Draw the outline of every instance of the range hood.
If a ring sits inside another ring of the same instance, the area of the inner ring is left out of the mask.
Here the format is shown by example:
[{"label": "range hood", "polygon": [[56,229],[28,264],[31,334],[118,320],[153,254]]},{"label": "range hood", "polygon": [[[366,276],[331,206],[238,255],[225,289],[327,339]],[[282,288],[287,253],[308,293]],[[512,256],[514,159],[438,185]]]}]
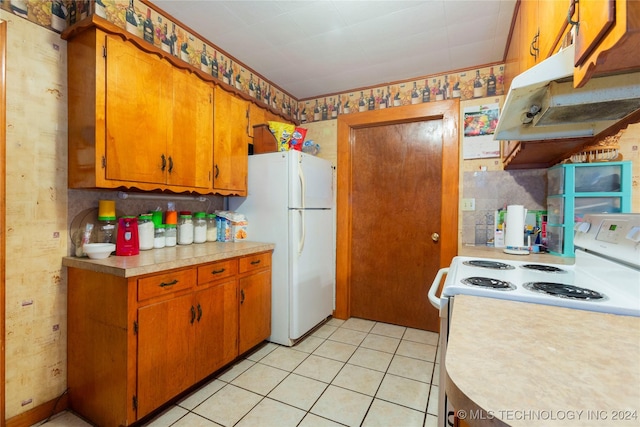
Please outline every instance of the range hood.
[{"label": "range hood", "polygon": [[633,73],[591,78],[585,86],[577,89],[573,87],[574,58],[575,46],[571,45],[514,78],[504,104],[494,136],[494,140],[514,140],[525,141],[585,137],[595,136],[601,132],[640,108],[640,73]]}]

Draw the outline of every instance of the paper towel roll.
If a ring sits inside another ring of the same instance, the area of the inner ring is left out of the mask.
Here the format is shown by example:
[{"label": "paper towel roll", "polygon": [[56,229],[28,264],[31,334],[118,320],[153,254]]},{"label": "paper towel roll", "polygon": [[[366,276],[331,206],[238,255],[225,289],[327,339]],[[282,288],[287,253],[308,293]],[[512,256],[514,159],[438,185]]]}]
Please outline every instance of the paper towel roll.
[{"label": "paper towel roll", "polygon": [[524,246],[524,235],[526,211],[522,205],[508,205],[505,221],[505,225],[506,229],[505,234],[505,245],[508,247],[520,247]]}]

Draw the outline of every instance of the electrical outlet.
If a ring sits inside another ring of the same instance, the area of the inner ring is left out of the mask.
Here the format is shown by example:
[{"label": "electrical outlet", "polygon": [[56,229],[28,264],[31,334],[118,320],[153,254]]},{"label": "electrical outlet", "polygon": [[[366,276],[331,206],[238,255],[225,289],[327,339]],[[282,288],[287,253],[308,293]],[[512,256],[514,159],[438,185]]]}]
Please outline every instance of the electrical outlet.
[{"label": "electrical outlet", "polygon": [[467,199],[462,199],[462,211],[475,211],[475,199],[473,198],[465,198]]}]

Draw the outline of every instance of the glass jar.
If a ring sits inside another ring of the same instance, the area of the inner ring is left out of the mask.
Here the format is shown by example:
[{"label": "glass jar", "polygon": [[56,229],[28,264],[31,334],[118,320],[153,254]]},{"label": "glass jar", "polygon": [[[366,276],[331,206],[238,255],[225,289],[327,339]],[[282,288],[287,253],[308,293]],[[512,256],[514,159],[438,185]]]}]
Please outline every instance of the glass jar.
[{"label": "glass jar", "polygon": [[207,227],[207,241],[213,242],[217,241],[217,229],[216,214],[214,213],[210,213],[206,215]]},{"label": "glass jar", "polygon": [[165,246],[168,247],[172,247],[176,246],[177,242],[177,225],[175,224],[165,224]]},{"label": "glass jar", "polygon": [[206,216],[205,212],[196,212],[194,215],[193,225],[194,229],[194,233],[193,242],[196,243],[202,243],[206,242],[207,238],[207,224],[205,216]]},{"label": "glass jar", "polygon": [[164,248],[166,244],[165,229],[165,225],[163,224],[156,224],[154,228],[154,248],[158,249],[160,248]]},{"label": "glass jar", "polygon": [[181,211],[178,218],[177,237],[177,243],[180,245],[188,245],[193,243],[194,237],[194,226],[192,217],[191,212],[187,211]]},{"label": "glass jar", "polygon": [[153,249],[154,245],[154,226],[151,214],[141,214],[138,219],[138,226],[139,248],[141,250],[148,250]]}]

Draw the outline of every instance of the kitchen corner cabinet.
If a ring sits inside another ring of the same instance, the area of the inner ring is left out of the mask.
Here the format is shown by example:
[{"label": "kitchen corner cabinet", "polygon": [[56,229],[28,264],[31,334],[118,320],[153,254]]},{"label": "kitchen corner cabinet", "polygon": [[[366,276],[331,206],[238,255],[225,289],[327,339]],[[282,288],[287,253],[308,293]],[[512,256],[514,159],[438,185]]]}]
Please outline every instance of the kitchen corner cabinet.
[{"label": "kitchen corner cabinet", "polygon": [[216,86],[214,100],[214,121],[213,186],[215,192],[226,195],[246,196],[247,192],[248,157],[248,148],[249,140],[247,128],[248,124],[249,102]]},{"label": "kitchen corner cabinet", "polygon": [[189,70],[175,67],[156,53],[146,51],[139,45],[116,34],[108,34],[95,27],[73,35],[68,44],[69,124],[69,188],[137,188],[145,190],[196,191],[206,193],[212,188],[213,154],[213,85],[202,80]]},{"label": "kitchen corner cabinet", "polygon": [[238,356],[268,338],[270,334],[271,308],[271,251],[244,256],[141,276],[128,278],[76,268],[68,267],[68,366],[69,406],[96,425],[107,426],[116,425],[127,426],[147,415],[184,391],[234,360]]},{"label": "kitchen corner cabinet", "polygon": [[632,182],[630,161],[615,162],[564,164],[552,167],[548,170],[547,227],[547,247],[553,255],[574,256],[574,245],[573,238],[575,225],[580,222],[585,214],[596,213],[627,213],[631,211],[631,188]]},{"label": "kitchen corner cabinet", "polygon": [[518,8],[514,17],[514,23],[505,58],[506,65],[504,75],[505,91],[509,88],[514,77],[525,71],[548,57],[554,52],[567,28],[567,16],[569,3],[555,0],[520,0]]}]

